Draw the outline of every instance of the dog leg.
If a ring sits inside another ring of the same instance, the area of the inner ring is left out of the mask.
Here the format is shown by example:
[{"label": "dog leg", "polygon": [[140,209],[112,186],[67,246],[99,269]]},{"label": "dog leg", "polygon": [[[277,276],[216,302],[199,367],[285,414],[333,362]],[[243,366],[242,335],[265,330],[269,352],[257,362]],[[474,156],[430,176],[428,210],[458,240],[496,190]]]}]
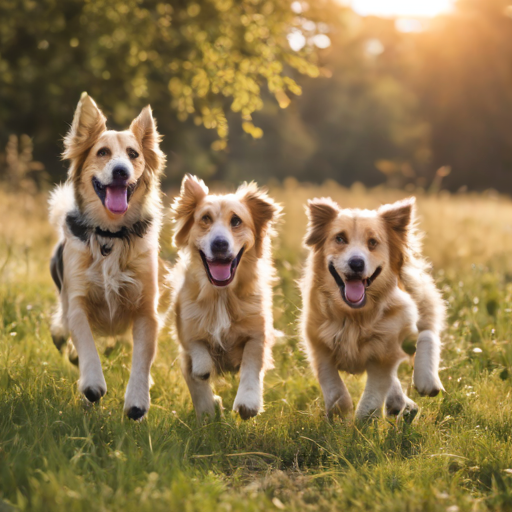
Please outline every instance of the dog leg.
[{"label": "dog leg", "polygon": [[328,354],[316,349],[314,359],[314,369],[319,381],[323,394],[327,416],[331,417],[337,415],[344,417],[353,412],[353,405],[351,397],[343,381],[340,376],[339,372],[332,359]]},{"label": "dog leg", "polygon": [[158,321],[156,317],[148,316],[140,316],[135,319],[133,326],[133,345],[132,366],[129,380],[125,395],[124,413],[131,419],[136,420],[142,419],[148,412],[150,405],[150,395],[149,391],[151,382],[150,370],[157,350]]},{"label": "dog leg", "polygon": [[414,385],[418,391],[422,396],[427,395],[431,397],[437,396],[439,392],[444,389],[439,377],[438,372],[440,360],[441,344],[439,336],[433,331],[429,330],[420,332],[417,343],[417,349],[415,357],[413,379]]},{"label": "dog leg", "polygon": [[376,363],[370,363],[367,367],[367,380],[365,389],[356,410],[356,419],[361,420],[369,418],[382,417],[382,407],[389,391],[393,380],[393,375],[396,370],[392,367],[383,367]]},{"label": "dog leg", "polygon": [[418,407],[416,403],[406,396],[397,375],[398,365],[394,370],[392,377],[392,383],[387,395],[385,404],[386,406],[386,414],[389,416],[398,416],[401,412],[408,421],[412,421],[418,412]]},{"label": "dog leg", "polygon": [[211,418],[215,418],[215,404],[218,403],[221,408],[220,399],[214,395],[212,389],[208,380],[199,379],[192,377],[192,361],[190,357],[187,353],[183,353],[181,366],[184,377],[189,389],[198,421],[201,422],[206,414]]},{"label": "dog leg", "polygon": [[79,359],[80,377],[78,385],[79,391],[91,402],[97,402],[107,391],[107,386],[103,374],[100,360],[86,314],[77,300],[74,304],[70,304],[69,324],[73,343],[77,351]]},{"label": "dog leg", "polygon": [[196,379],[201,381],[205,381],[209,379],[214,370],[214,363],[207,346],[205,342],[201,341],[192,341],[188,343],[187,351],[191,360],[191,376]]},{"label": "dog leg", "polygon": [[62,353],[67,342],[69,334],[64,326],[62,306],[61,302],[59,300],[58,308],[53,316],[50,330],[51,334],[52,340],[56,348]]},{"label": "dog leg", "polygon": [[264,357],[264,339],[259,337],[251,339],[247,342],[244,348],[240,370],[240,382],[236,397],[233,406],[233,410],[239,413],[242,419],[246,420],[257,415],[263,409],[263,383],[264,373],[263,369]]}]

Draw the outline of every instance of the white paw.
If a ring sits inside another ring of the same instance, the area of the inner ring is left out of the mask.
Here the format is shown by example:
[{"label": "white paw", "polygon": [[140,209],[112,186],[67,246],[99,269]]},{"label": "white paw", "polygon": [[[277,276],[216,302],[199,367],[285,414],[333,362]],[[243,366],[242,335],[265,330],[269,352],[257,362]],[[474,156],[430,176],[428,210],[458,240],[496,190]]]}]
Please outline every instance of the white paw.
[{"label": "white paw", "polygon": [[327,413],[328,417],[338,416],[343,417],[350,415],[353,411],[353,403],[349,394],[343,394],[333,402],[326,406]]},{"label": "white paw", "polygon": [[140,421],[148,412],[150,405],[149,382],[145,383],[137,382],[130,378],[125,395],[124,413],[131,419]]},{"label": "white paw", "polygon": [[194,379],[204,381],[209,379],[214,370],[214,366],[213,361],[209,354],[205,353],[195,357],[191,358],[191,374]]},{"label": "white paw", "polygon": [[382,406],[378,407],[366,406],[362,406],[359,404],[356,410],[355,416],[357,420],[362,421],[371,419],[375,419],[382,418],[383,415],[382,410]]},{"label": "white paw", "polygon": [[263,409],[263,401],[260,389],[254,389],[246,390],[240,387],[237,393],[233,406],[233,411],[238,412],[242,419],[246,420],[257,415]]},{"label": "white paw", "polygon": [[79,392],[85,396],[89,402],[94,403],[101,399],[107,393],[107,386],[100,366],[99,370],[84,372],[81,375],[78,385]]},{"label": "white paw", "polygon": [[403,394],[390,394],[386,399],[386,414],[389,416],[397,416],[401,414],[408,417],[410,416],[415,417],[418,411],[418,407],[416,403],[405,395]]},{"label": "white paw", "polygon": [[416,365],[414,369],[413,378],[414,385],[420,395],[434,397],[438,395],[441,390],[445,390],[437,373],[418,365]]}]

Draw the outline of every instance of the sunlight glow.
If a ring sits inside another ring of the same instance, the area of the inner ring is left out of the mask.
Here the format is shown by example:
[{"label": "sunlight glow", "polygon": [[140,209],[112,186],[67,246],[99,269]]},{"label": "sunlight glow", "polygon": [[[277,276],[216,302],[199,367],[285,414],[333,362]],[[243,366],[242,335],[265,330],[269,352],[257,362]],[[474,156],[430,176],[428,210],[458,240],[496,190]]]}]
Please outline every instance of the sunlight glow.
[{"label": "sunlight glow", "polygon": [[374,15],[384,17],[433,17],[437,15],[451,11],[455,0],[352,0],[351,3],[353,9],[358,13],[362,15]]}]

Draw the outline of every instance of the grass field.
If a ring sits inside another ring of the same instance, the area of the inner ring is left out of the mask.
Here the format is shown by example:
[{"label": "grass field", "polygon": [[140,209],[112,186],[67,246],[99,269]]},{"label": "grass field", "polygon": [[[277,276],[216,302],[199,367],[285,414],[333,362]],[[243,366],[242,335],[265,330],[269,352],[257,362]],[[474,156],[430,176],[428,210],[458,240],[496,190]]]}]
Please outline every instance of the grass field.
[{"label": "grass field", "polygon": [[[255,419],[244,423],[229,410],[236,392],[237,378],[225,377],[216,384],[226,407],[224,417],[205,425],[198,425],[178,365],[176,344],[165,330],[160,337],[159,353],[153,370],[152,407],[147,420],[137,424],[122,417],[123,397],[129,374],[131,347],[120,344],[105,349],[102,361],[109,391],[99,406],[87,407],[76,391],[77,371],[52,346],[48,323],[56,296],[48,271],[48,261],[55,238],[46,220],[46,196],[0,194],[0,512],[13,510],[70,511],[227,511],[307,510],[456,511],[512,510],[512,207],[512,201],[492,195],[417,195],[421,226],[426,231],[425,252],[434,264],[434,274],[449,306],[449,325],[443,337],[445,343],[441,376],[447,392],[435,398],[422,398],[409,391],[422,410],[411,425],[385,420],[363,428],[351,422],[326,421],[320,391],[300,350],[295,326],[301,302],[295,284],[305,255],[300,243],[306,226],[303,205],[308,197],[331,195],[345,206],[374,206],[403,197],[404,193],[382,189],[367,191],[358,185],[347,191],[330,182],[320,188],[302,186],[291,180],[271,193],[285,205],[286,216],[274,250],[281,283],[276,287],[275,309],[276,327],[284,333],[274,348],[276,368],[266,375],[265,412]],[[362,392],[365,377],[348,377],[346,381],[355,401]],[[168,227],[162,237],[163,255],[173,261]],[[412,369],[405,363],[400,370],[404,385],[410,387]]]}]

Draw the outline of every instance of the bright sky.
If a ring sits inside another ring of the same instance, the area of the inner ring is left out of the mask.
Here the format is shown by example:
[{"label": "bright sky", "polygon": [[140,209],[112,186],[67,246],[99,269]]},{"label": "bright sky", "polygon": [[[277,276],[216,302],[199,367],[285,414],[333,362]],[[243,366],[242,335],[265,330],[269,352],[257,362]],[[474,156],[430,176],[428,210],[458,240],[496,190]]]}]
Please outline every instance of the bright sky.
[{"label": "bright sky", "polygon": [[397,16],[404,17],[432,17],[450,11],[453,6],[454,0],[352,0],[351,3],[354,10],[361,15],[376,15],[386,17],[393,17]]}]

